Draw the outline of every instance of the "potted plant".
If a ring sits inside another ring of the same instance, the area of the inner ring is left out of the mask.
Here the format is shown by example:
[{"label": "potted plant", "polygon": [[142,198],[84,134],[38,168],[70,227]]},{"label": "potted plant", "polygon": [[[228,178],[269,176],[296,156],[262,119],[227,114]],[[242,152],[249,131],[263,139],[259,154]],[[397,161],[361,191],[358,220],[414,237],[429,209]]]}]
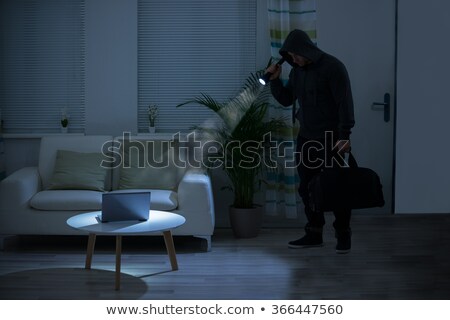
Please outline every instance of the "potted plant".
[{"label": "potted plant", "polygon": [[155,122],[158,115],[158,107],[155,105],[151,105],[148,107],[148,111],[149,129],[149,133],[155,133],[156,129],[155,126]]},{"label": "potted plant", "polygon": [[61,126],[61,132],[63,133],[67,133],[68,131],[68,126],[69,122],[67,112],[65,108],[61,110],[61,118],[60,122]]},{"label": "potted plant", "polygon": [[[258,80],[264,71],[259,71],[248,78],[241,92],[235,97],[224,103],[219,102],[210,96],[205,94],[177,106],[179,107],[188,104],[197,104],[207,107],[219,116],[220,121],[211,126],[197,126],[196,130],[201,136],[204,143],[213,141],[216,145],[213,153],[209,152],[204,158],[207,165],[211,164],[215,167],[217,160],[221,160],[221,165],[231,182],[230,188],[234,194],[234,200],[229,212],[231,225],[235,236],[239,238],[249,238],[258,236],[262,220],[262,207],[254,203],[254,196],[261,181],[260,177],[261,171],[267,162],[264,157],[268,155],[268,146],[265,142],[268,134],[278,130],[286,125],[284,119],[268,119],[266,114],[270,93],[269,88],[261,86]],[[210,163],[207,159],[214,159],[214,163]]]}]

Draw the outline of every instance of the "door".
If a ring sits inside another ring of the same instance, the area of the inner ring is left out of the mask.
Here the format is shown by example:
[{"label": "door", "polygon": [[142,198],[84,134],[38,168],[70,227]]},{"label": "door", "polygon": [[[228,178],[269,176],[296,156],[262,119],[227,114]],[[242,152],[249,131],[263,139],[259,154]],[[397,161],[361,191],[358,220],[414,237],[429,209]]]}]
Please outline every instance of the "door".
[{"label": "door", "polygon": [[[386,203],[383,208],[363,209],[355,212],[369,213],[382,212],[387,213],[392,211],[393,165],[394,121],[395,57],[395,0],[317,0],[317,39],[319,48],[335,56],[345,64],[349,74],[352,88],[355,110],[355,126],[351,135],[352,151],[360,166],[371,168],[379,174],[382,183]],[[390,110],[386,109],[384,104],[389,94]]]}]

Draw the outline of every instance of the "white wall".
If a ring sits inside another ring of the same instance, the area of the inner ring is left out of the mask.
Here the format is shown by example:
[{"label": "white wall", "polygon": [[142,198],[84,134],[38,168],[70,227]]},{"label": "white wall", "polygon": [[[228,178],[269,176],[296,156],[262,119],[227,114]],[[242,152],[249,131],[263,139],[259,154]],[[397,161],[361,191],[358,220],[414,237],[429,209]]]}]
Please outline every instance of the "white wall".
[{"label": "white wall", "polygon": [[123,131],[137,132],[137,0],[88,0],[86,4],[86,128],[86,134],[104,134],[121,135]]},{"label": "white wall", "polygon": [[443,0],[399,0],[398,39],[398,86],[397,103],[396,186],[395,190],[396,198],[395,213],[450,213],[450,96],[450,43],[447,38],[450,27],[450,2]]}]

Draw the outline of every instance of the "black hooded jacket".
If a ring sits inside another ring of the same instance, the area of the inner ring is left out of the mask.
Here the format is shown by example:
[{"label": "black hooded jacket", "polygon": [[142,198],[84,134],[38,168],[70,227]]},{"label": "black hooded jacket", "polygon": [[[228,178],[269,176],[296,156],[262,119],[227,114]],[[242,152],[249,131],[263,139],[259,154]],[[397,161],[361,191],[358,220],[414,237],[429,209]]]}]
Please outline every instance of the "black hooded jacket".
[{"label": "black hooded jacket", "polygon": [[[337,139],[349,140],[351,129],[354,125],[353,101],[349,77],[345,67],[338,59],[322,51],[314,45],[306,33],[300,30],[293,30],[288,36],[279,52],[293,67],[290,73],[287,85],[283,86],[281,80],[277,79],[271,82],[271,91],[276,100],[284,106],[290,106],[297,98],[299,106],[295,116],[300,121],[300,130],[299,135],[308,139],[323,139],[325,131],[332,131],[337,135]],[[307,58],[311,63],[303,67],[294,64],[288,52]]]}]

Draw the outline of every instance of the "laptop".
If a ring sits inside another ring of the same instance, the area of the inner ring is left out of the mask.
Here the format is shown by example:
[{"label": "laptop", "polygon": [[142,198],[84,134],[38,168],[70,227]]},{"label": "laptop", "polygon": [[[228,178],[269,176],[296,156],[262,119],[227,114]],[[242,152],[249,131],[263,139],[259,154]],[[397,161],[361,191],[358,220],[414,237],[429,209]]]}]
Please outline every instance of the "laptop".
[{"label": "laptop", "polygon": [[151,192],[118,192],[104,193],[102,196],[102,214],[97,217],[97,221],[102,222],[125,221],[132,220],[145,221],[149,219],[150,204],[151,196]]}]

